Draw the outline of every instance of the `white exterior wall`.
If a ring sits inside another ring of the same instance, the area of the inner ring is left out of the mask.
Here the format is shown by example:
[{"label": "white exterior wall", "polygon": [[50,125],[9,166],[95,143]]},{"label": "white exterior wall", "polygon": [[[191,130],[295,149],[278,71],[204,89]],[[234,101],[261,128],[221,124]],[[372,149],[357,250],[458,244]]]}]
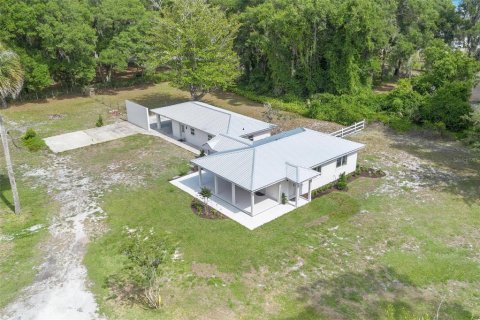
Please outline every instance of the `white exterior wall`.
[{"label": "white exterior wall", "polygon": [[180,127],[180,125],[178,121],[172,120],[172,134],[175,138],[179,139],[181,138]]},{"label": "white exterior wall", "polygon": [[189,143],[200,148],[208,141],[208,133],[205,132],[195,128],[195,135],[191,135],[190,128],[192,127],[188,126],[185,126],[185,141]]},{"label": "white exterior wall", "polygon": [[[317,177],[312,180],[312,191],[336,180],[337,180],[342,173],[348,174],[353,172],[356,170],[357,158],[357,153],[352,154],[348,155],[347,160],[347,164],[343,166],[336,168],[336,159],[332,162],[322,166],[322,171],[321,175]],[[301,194],[305,194],[308,193],[308,181],[302,183]]]},{"label": "white exterior wall", "polygon": [[271,136],[271,132],[269,131],[267,132],[260,133],[258,134],[253,136],[253,141],[262,140],[260,139],[266,138]]},{"label": "white exterior wall", "polygon": [[277,201],[278,201],[278,184],[277,184],[270,186],[265,189],[265,194],[269,197]]},{"label": "white exterior wall", "polygon": [[128,122],[132,123],[133,124],[146,130],[150,130],[149,112],[148,108],[145,107],[133,102],[127,100],[125,101],[126,105],[127,117]]}]

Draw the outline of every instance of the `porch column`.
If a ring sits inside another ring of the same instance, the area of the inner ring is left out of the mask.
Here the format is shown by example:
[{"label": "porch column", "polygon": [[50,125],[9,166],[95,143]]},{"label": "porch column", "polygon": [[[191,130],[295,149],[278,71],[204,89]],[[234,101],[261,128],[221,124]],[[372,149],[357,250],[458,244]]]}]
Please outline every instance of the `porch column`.
[{"label": "porch column", "polygon": [[157,129],[160,130],[161,130],[161,116],[157,114],[156,116],[157,122]]},{"label": "porch column", "polygon": [[300,185],[298,184],[296,184],[296,195],[295,202],[295,206],[298,207],[299,195],[300,189]]},{"label": "porch column", "polygon": [[214,175],[214,194],[217,195],[218,193],[218,188],[217,175]]},{"label": "porch column", "polygon": [[232,202],[233,205],[236,205],[236,188],[234,183],[232,181],[231,186]]},{"label": "porch column", "polygon": [[253,217],[254,213],[254,193],[252,190],[251,195],[251,214]]},{"label": "porch column", "polygon": [[310,203],[311,199],[311,193],[312,189],[311,191],[312,184],[312,180],[310,179],[308,183],[308,200]]},{"label": "porch column", "polygon": [[282,200],[282,183],[280,182],[278,186],[278,199],[277,199],[279,204],[281,204]]},{"label": "porch column", "polygon": [[202,173],[202,169],[203,168],[199,167],[199,186],[202,187],[203,185]]}]

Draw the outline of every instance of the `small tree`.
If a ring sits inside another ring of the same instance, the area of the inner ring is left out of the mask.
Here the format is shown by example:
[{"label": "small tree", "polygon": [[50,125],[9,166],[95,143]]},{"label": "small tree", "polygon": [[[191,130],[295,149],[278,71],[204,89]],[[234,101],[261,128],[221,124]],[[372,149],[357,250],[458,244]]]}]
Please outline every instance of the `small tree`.
[{"label": "small tree", "polygon": [[199,193],[199,195],[203,198],[204,204],[204,209],[207,210],[208,210],[208,206],[207,204],[208,200],[212,195],[212,194],[211,190],[207,187],[202,187]]},{"label": "small tree", "polygon": [[104,123],[102,115],[99,115],[96,123],[96,127],[101,127],[105,124]]},{"label": "small tree", "polygon": [[287,197],[285,193],[283,192],[282,191],[281,199],[281,203],[285,205],[287,202]]},{"label": "small tree", "polygon": [[347,181],[345,173],[342,173],[339,178],[337,182],[337,189],[340,190],[346,190],[347,188]]}]

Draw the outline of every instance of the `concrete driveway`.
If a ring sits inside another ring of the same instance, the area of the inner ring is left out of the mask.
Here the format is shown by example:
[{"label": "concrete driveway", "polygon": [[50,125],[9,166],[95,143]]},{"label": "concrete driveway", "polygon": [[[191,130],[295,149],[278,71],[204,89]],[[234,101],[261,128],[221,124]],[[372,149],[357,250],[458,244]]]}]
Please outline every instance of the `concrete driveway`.
[{"label": "concrete driveway", "polygon": [[55,153],[71,150],[91,145],[114,140],[140,133],[144,133],[144,130],[126,121],[116,123],[100,127],[63,134],[46,138],[44,140],[49,148]]}]

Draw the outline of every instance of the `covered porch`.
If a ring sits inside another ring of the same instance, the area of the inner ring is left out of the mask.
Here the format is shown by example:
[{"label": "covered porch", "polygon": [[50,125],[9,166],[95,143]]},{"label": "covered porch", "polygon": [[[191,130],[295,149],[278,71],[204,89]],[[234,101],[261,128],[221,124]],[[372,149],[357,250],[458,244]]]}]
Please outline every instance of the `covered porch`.
[{"label": "covered porch", "polygon": [[[235,207],[231,202],[231,193],[225,192],[219,192],[219,194],[213,195],[208,201],[208,205],[220,212],[229,218],[241,224],[248,229],[253,230],[297,208],[294,201],[290,201],[284,205],[272,199],[265,196],[254,195],[254,215],[250,215],[251,205],[251,196],[249,192],[237,186],[235,196]],[[173,185],[188,193],[199,200],[203,201],[199,194],[201,188],[199,182],[199,173],[197,172],[170,181]],[[205,179],[206,186],[214,192],[214,179],[213,174],[203,171],[202,179]],[[298,208],[308,203],[302,196],[298,202]],[[219,184],[217,179],[217,189]]]},{"label": "covered porch", "polygon": [[[290,190],[285,190],[285,183],[282,182],[254,192],[245,189],[232,182],[228,181],[213,173],[199,167],[198,176],[198,186],[199,190],[203,187],[209,188],[212,192],[214,196],[228,202],[242,211],[251,216],[255,216],[274,208],[281,206],[285,206],[295,208],[310,201],[311,197],[311,188],[305,199],[300,194],[300,185],[291,183]],[[286,193],[287,199],[286,204],[282,204],[282,193]]]}]

